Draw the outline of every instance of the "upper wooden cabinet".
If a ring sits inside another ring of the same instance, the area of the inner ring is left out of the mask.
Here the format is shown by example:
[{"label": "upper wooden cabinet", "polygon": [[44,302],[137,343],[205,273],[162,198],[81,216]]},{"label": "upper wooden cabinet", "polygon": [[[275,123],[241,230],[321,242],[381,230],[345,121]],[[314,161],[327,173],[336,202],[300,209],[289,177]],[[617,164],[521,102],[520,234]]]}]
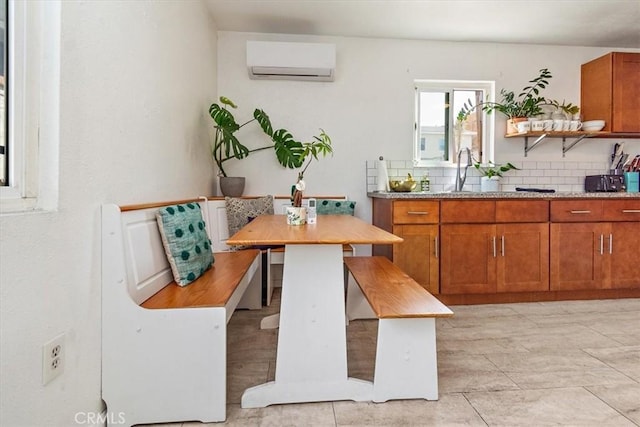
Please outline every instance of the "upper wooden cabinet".
[{"label": "upper wooden cabinet", "polygon": [[581,110],[584,121],[601,119],[607,121],[603,132],[640,133],[640,53],[631,53],[613,52],[581,65]]}]

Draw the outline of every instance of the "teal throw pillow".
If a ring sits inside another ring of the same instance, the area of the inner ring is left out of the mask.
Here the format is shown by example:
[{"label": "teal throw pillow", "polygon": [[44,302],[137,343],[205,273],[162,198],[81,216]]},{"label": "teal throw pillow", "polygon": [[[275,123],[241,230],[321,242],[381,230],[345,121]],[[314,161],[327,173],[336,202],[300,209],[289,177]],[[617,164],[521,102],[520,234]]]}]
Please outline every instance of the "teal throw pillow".
[{"label": "teal throw pillow", "polygon": [[318,199],[316,202],[316,210],[318,215],[354,215],[354,213],[356,202],[347,200],[336,200]]},{"label": "teal throw pillow", "polygon": [[214,259],[211,247],[211,242],[207,234],[200,206],[198,203],[187,203],[164,207],[158,210],[156,216],[165,251],[171,267],[175,282],[182,287],[194,281],[213,265]]}]

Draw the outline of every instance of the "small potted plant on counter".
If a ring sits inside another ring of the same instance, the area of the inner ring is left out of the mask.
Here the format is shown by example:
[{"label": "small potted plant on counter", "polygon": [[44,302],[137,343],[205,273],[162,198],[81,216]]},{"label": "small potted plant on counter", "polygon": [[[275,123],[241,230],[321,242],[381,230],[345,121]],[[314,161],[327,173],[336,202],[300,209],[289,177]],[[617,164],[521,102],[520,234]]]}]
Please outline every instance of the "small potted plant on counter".
[{"label": "small potted plant on counter", "polygon": [[481,175],[481,192],[495,192],[499,191],[499,181],[503,174],[504,173],[510,170],[518,170],[520,169],[508,162],[504,164],[500,165],[490,162],[484,165],[478,162],[477,161],[474,165]]}]

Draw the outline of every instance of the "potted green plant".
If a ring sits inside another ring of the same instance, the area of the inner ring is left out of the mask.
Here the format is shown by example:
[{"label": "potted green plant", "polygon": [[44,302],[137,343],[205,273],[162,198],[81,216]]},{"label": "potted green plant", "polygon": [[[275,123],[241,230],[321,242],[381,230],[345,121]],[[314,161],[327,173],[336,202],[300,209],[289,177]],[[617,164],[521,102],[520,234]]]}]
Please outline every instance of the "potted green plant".
[{"label": "potted green plant", "polygon": [[500,165],[490,162],[484,165],[475,161],[474,166],[481,175],[481,192],[499,191],[499,180],[506,171],[513,170],[518,170],[520,169],[508,162]]},{"label": "potted green plant", "polygon": [[579,106],[567,103],[564,99],[561,104],[555,100],[550,100],[549,104],[554,106],[557,110],[561,110],[564,114],[566,119],[577,119],[576,115],[577,116],[580,110]]},{"label": "potted green plant", "polygon": [[524,87],[520,93],[516,96],[514,91],[509,91],[503,88],[500,92],[501,98],[499,102],[489,101],[485,101],[475,105],[469,100],[464,103],[457,116],[457,121],[462,122],[468,117],[471,112],[478,108],[490,114],[494,111],[504,114],[507,118],[507,134],[518,133],[515,127],[515,122],[540,115],[544,112],[542,107],[545,105],[550,105],[551,101],[546,100],[540,93],[548,84],[552,76],[549,70],[545,68],[539,70],[539,75],[528,82],[529,84]]},{"label": "potted green plant", "polygon": [[[218,103],[213,103],[209,109],[209,113],[215,124],[215,131],[212,146],[212,155],[217,166],[221,189],[224,195],[235,196],[241,195],[244,187],[244,177],[228,177],[224,166],[229,160],[246,158],[251,153],[269,149],[273,149],[279,163],[284,167],[293,169],[302,167],[309,154],[317,158],[318,153],[327,154],[327,145],[331,149],[329,137],[322,131],[320,135],[314,136],[316,144],[297,141],[290,132],[285,129],[274,130],[269,117],[263,110],[255,108],[252,118],[239,125],[230,109],[237,109],[236,105],[228,98],[221,96]],[[236,134],[239,130],[253,122],[257,123],[265,134],[269,137],[271,143],[262,147],[250,149],[245,145],[241,143]],[[325,145],[320,146],[317,141],[324,142]]]}]

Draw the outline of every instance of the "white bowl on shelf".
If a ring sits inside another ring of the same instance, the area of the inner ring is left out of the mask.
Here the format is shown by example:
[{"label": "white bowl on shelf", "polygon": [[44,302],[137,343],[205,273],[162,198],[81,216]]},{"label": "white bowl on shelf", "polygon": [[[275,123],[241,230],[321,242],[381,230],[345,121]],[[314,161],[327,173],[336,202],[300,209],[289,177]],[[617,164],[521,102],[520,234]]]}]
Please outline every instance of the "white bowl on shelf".
[{"label": "white bowl on shelf", "polygon": [[599,131],[603,129],[605,125],[605,121],[603,120],[589,120],[591,121],[586,121],[582,123],[582,131],[591,132]]}]

